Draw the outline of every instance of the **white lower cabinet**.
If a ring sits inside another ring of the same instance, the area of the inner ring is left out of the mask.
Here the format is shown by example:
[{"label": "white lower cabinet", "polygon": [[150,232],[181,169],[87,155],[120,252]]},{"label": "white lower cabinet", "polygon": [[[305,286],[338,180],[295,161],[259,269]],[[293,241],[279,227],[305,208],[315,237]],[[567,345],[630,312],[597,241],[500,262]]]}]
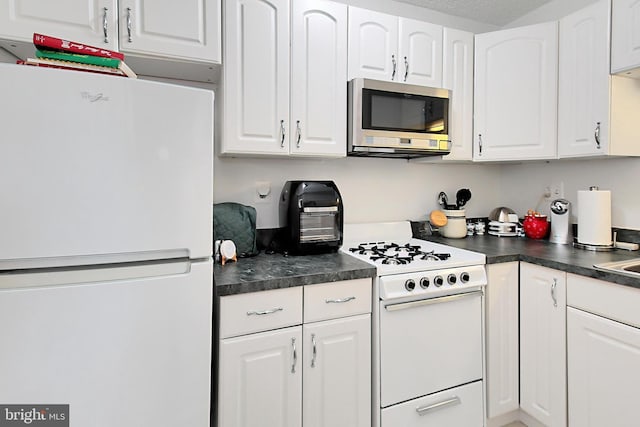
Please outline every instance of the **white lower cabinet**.
[{"label": "white lower cabinet", "polygon": [[640,319],[637,308],[640,303],[640,290],[597,280],[568,274],[568,297],[567,324],[568,346],[568,384],[569,426],[574,427],[628,427],[637,426],[640,419],[640,407],[637,400],[637,392],[640,378]]},{"label": "white lower cabinet", "polygon": [[512,262],[486,265],[488,281],[485,298],[486,308],[486,361],[487,416],[490,419],[519,409],[519,311],[518,307],[519,295],[519,262]]},{"label": "white lower cabinet", "polygon": [[371,344],[370,314],[340,319],[307,324],[303,326],[304,343],[303,350],[304,355],[303,374],[303,426],[308,427],[371,427],[371,364],[370,360]]},{"label": "white lower cabinet", "polygon": [[219,411],[218,426],[255,427],[271,426],[292,427],[301,426],[302,412],[302,373],[300,361],[302,350],[302,340],[301,325],[277,330],[222,340],[220,344],[218,405]]},{"label": "white lower cabinet", "polygon": [[566,389],[566,273],[537,265],[521,262],[520,267],[520,408],[547,427],[565,427],[567,418]]},{"label": "white lower cabinet", "polygon": [[[346,281],[221,297],[220,304],[220,335],[218,397],[218,427],[262,427],[267,426],[290,427],[371,427],[371,279],[357,279]],[[304,302],[305,311],[299,310]]]}]

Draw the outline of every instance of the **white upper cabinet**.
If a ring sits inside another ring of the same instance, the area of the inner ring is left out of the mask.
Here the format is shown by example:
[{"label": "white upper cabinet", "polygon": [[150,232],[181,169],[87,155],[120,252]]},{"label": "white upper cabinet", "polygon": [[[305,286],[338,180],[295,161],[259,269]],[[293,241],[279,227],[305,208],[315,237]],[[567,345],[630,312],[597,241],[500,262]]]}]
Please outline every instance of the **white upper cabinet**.
[{"label": "white upper cabinet", "polygon": [[474,95],[473,78],[474,38],[473,33],[444,27],[443,33],[443,87],[452,91],[450,101],[449,139],[451,140],[451,152],[441,159],[445,161],[472,161],[473,145],[473,99]]},{"label": "white upper cabinet", "polygon": [[355,7],[349,7],[348,14],[348,33],[349,52],[348,65],[348,80],[358,77],[382,80],[396,80],[398,73],[398,17]]},{"label": "white upper cabinet", "polygon": [[176,59],[193,60],[211,62],[220,62],[221,57],[220,28],[220,0],[182,0],[178,2],[162,2],[146,0],[119,0],[119,18],[120,50],[126,53],[149,55],[157,55],[168,56]]},{"label": "white upper cabinet", "polygon": [[552,159],[556,157],[557,121],[558,38],[556,22],[545,23],[476,35],[475,44],[474,145],[474,161],[503,160]]},{"label": "white upper cabinet", "polygon": [[[295,0],[291,10],[289,0],[225,0],[224,79],[224,134],[221,145],[221,154],[252,155],[269,155],[346,156],[346,6],[328,1]],[[292,15],[292,23],[290,28],[290,11]]]},{"label": "white upper cabinet", "polygon": [[397,81],[420,85],[435,87],[442,87],[442,71],[443,28],[442,26],[405,18],[399,18],[399,45],[398,50],[399,72],[396,76]]},{"label": "white upper cabinet", "polygon": [[612,30],[611,73],[620,73],[636,78],[640,78],[640,1],[636,0],[612,0]]},{"label": "white upper cabinet", "polygon": [[224,92],[224,136],[222,142],[222,153],[231,152],[240,152],[254,154],[287,154],[289,141],[289,15],[288,0],[225,0],[224,5],[225,31],[224,38],[224,72],[223,76]]},{"label": "white upper cabinet", "polygon": [[33,55],[32,37],[34,32],[125,53],[127,63],[136,74],[208,82],[215,80],[221,57],[221,21],[221,0],[189,0],[180,2],[133,0],[67,0],[52,2],[45,2],[33,0],[9,0],[0,4],[0,45],[22,60]]},{"label": "white upper cabinet", "polygon": [[291,76],[290,133],[293,137],[290,141],[290,154],[297,155],[346,156],[346,141],[347,57],[347,9],[345,5],[329,1],[307,0],[292,0]]},{"label": "white upper cabinet", "polygon": [[349,79],[360,77],[381,80],[388,80],[428,86],[438,87],[442,86],[442,26],[349,6]]},{"label": "white upper cabinet", "polygon": [[[99,47],[104,47],[111,50],[118,50],[117,0],[64,0],[53,2],[30,0],[7,0],[0,3],[0,39],[31,43],[34,32],[80,42]],[[31,56],[33,52],[33,45],[29,45],[31,51],[27,55]]]},{"label": "white upper cabinet", "polygon": [[609,108],[609,75],[608,0],[602,0],[597,3],[561,19],[559,32],[560,43],[558,115],[558,153],[560,157],[578,156],[603,154],[608,152]]},{"label": "white upper cabinet", "polygon": [[618,76],[609,76],[609,0],[601,0],[560,20],[560,46],[558,114],[558,157],[579,157],[612,155],[635,156],[640,155],[640,145],[636,144],[640,136],[640,132],[634,116],[631,112],[640,110],[640,81]]}]

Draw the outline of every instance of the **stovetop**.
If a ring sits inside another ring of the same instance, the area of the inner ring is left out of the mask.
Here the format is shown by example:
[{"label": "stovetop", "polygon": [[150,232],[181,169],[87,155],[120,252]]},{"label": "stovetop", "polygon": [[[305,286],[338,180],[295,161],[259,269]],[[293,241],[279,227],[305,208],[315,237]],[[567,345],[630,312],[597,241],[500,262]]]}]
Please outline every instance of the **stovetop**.
[{"label": "stovetop", "polygon": [[443,269],[474,265],[485,265],[486,255],[431,242],[415,239],[407,239],[405,240],[383,241],[368,241],[343,245],[341,251],[376,266],[378,272],[378,276]]}]

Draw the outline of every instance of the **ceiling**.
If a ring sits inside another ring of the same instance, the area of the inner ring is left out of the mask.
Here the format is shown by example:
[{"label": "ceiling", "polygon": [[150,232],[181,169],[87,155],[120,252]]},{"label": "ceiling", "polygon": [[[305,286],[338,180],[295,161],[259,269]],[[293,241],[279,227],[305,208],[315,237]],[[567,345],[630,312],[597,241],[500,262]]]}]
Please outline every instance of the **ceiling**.
[{"label": "ceiling", "polygon": [[423,7],[444,13],[498,26],[502,26],[509,23],[544,4],[548,3],[552,0],[396,0],[398,1]]}]

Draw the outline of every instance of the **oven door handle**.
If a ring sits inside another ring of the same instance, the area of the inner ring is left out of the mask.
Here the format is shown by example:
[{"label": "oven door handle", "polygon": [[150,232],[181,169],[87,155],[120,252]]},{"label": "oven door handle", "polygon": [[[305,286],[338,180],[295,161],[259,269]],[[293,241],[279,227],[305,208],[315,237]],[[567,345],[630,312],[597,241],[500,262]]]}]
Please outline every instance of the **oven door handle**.
[{"label": "oven door handle", "polygon": [[480,290],[458,294],[449,295],[441,297],[434,298],[408,302],[391,304],[385,305],[385,309],[388,311],[394,311],[417,307],[441,303],[449,302],[469,297],[484,295],[484,290],[480,288]]},{"label": "oven door handle", "polygon": [[416,408],[416,412],[421,416],[425,415],[429,412],[440,409],[443,409],[447,407],[457,405],[461,403],[461,399],[455,395],[453,398],[426,406]]}]

